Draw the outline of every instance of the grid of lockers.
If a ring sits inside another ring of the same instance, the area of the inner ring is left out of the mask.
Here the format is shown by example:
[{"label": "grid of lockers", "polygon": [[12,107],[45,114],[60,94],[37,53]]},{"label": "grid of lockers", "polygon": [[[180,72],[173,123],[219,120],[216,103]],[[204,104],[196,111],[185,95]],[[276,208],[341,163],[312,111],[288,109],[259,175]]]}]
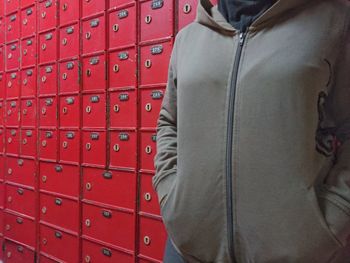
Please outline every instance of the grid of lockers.
[{"label": "grid of lockers", "polygon": [[144,262],[161,262],[166,238],[165,230],[161,220],[157,197],[152,188],[151,181],[154,174],[153,158],[156,151],[156,123],[166,84],[169,58],[176,32],[194,19],[198,0],[79,0],[1,0],[0,5],[0,145],[0,194],[0,240],[3,245],[0,256],[6,262]]}]

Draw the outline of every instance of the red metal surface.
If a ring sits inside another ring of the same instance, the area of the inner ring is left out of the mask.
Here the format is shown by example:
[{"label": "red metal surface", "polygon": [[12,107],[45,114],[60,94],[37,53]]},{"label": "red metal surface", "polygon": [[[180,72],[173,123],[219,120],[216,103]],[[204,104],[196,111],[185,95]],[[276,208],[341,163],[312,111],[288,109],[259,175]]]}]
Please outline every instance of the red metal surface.
[{"label": "red metal surface", "polygon": [[141,176],[140,180],[141,185],[140,190],[140,211],[144,213],[147,213],[155,215],[160,215],[160,211],[158,198],[157,195],[152,186],[152,179],[153,175],[149,174],[142,173]]},{"label": "red metal surface", "polygon": [[140,255],[160,260],[162,260],[164,247],[165,246],[166,234],[164,226],[161,221],[154,219],[141,216],[140,219],[139,237],[140,239],[139,246],[140,244],[139,251]]},{"label": "red metal surface", "polygon": [[168,66],[171,52],[172,48],[172,41],[167,41],[169,42],[164,42],[156,44],[149,45],[143,46],[141,48],[140,54],[141,58],[140,65],[140,72],[141,76],[140,83],[142,85],[149,85],[162,84],[166,83],[168,74]]},{"label": "red metal surface", "polygon": [[[62,59],[79,56],[79,25],[77,24],[73,24],[68,26],[60,28],[60,44],[59,42],[60,48],[60,59]],[[77,80],[77,77],[74,79]]]},{"label": "red metal surface", "polygon": [[79,65],[78,61],[74,60],[66,62],[63,62],[59,64],[59,73],[60,77],[59,84],[59,92],[60,94],[69,93],[75,93],[79,92],[80,86],[79,69]]},{"label": "red metal surface", "polygon": [[135,48],[128,48],[130,49],[121,50],[110,52],[109,57],[109,89],[115,88],[119,88],[132,87],[136,86],[137,77],[136,73],[137,65],[137,57]]},{"label": "red metal surface", "polygon": [[103,94],[89,94],[83,95],[83,127],[86,128],[106,128],[106,97],[105,93],[101,93]]},{"label": "red metal surface", "polygon": [[14,72],[10,72],[6,73],[6,95],[7,99],[11,99],[20,97],[19,96],[20,84],[20,80],[19,75],[21,74],[17,71],[12,71]]},{"label": "red metal surface", "polygon": [[37,72],[35,67],[31,68],[23,69],[21,72],[21,96],[22,98],[27,97],[32,97],[36,95],[37,79]]},{"label": "red metal surface", "polygon": [[44,194],[40,194],[40,221],[50,224],[55,225],[58,227],[66,229],[78,233],[79,231],[79,205],[77,201],[52,195]]},{"label": "red metal surface", "polygon": [[50,65],[40,66],[39,69],[39,95],[46,95],[51,94],[55,95],[57,92],[57,66],[56,64],[52,64]]},{"label": "red metal surface", "polygon": [[66,96],[60,96],[60,127],[65,128],[78,128],[80,123],[80,104],[79,97],[76,95],[68,95]]},{"label": "red metal surface", "polygon": [[104,91],[106,86],[106,57],[103,53],[103,55],[94,55],[90,57],[84,57],[82,61],[83,63],[82,69],[83,89],[85,91]]},{"label": "red metal surface", "polygon": [[55,0],[45,0],[47,1],[39,2],[39,15],[38,13],[39,26],[38,31],[43,31],[55,27],[57,23],[57,1]]},{"label": "red metal surface", "polygon": [[83,0],[82,3],[82,17],[86,17],[103,11],[106,9],[106,5],[105,1],[97,0]]},{"label": "red metal surface", "polygon": [[20,147],[19,146],[20,142],[18,141],[20,140],[19,137],[20,137],[19,130],[18,128],[12,128],[6,130],[7,137],[7,141],[6,148],[8,154],[17,155],[18,155]]},{"label": "red metal surface", "polygon": [[[101,51],[105,50],[105,15],[101,15],[85,21],[83,21],[83,54],[89,54],[94,52]],[[101,2],[103,1],[91,0],[89,1]],[[83,1],[84,2],[87,0]]]},{"label": "red metal surface", "polygon": [[39,133],[39,158],[42,160],[49,160],[56,161],[57,159],[57,134],[57,130],[40,130]]},{"label": "red metal surface", "polygon": [[21,151],[21,156],[30,158],[34,158],[37,156],[37,152],[36,147],[37,142],[36,138],[37,138],[36,134],[37,134],[35,129],[21,129],[21,143],[20,147],[21,147],[20,153]]},{"label": "red metal surface", "polygon": [[6,46],[6,69],[9,70],[18,69],[19,67],[19,60],[20,56],[19,54],[20,50],[19,46],[19,42],[18,41],[7,45]]},{"label": "red metal surface", "polygon": [[167,37],[173,36],[173,28],[174,24],[173,15],[173,1],[159,0],[148,0],[140,3],[141,9],[140,20],[141,26],[140,37],[142,42]]},{"label": "red metal surface", "polygon": [[49,96],[51,97],[40,98],[39,103],[40,115],[39,119],[40,127],[52,127],[52,128],[56,127],[57,123],[57,100],[55,96]]},{"label": "red metal surface", "polygon": [[3,2],[5,2],[5,14],[7,14],[11,13],[15,11],[19,8],[20,5],[19,4],[20,1],[18,0],[8,0]]},{"label": "red metal surface", "polygon": [[105,166],[106,162],[106,132],[104,131],[83,131],[83,145],[82,149],[83,155],[83,164],[87,165],[100,166]]},{"label": "red metal surface", "polygon": [[40,48],[39,57],[39,62],[42,63],[53,62],[57,60],[57,32],[56,30],[52,30],[46,32],[39,35],[39,44]]},{"label": "red metal surface", "polygon": [[136,108],[137,91],[134,89],[127,90],[120,90],[110,93],[110,110],[109,108],[110,116],[110,128],[118,128],[122,127],[129,128],[135,128],[137,125],[137,106]]},{"label": "red metal surface", "polygon": [[16,12],[12,14],[7,16],[6,15],[5,22],[6,20],[5,29],[5,38],[7,42],[10,42],[14,40],[19,39],[20,35],[20,13]]},{"label": "red metal surface", "polygon": [[7,157],[6,159],[6,163],[5,180],[15,183],[31,187],[35,187],[36,168],[34,160],[20,159],[22,158]]},{"label": "red metal surface", "polygon": [[[125,208],[133,210],[136,199],[136,176],[135,172],[123,171],[117,171],[107,170],[92,168],[83,168],[83,196],[84,200],[92,201],[102,203],[113,206],[121,208]],[[126,192],[125,189],[129,189]]]},{"label": "red metal surface", "polygon": [[63,231],[50,227],[40,224],[40,253],[44,253],[64,262],[79,262],[79,242],[78,237]]},{"label": "red metal surface", "polygon": [[136,166],[137,151],[136,150],[137,143],[136,132],[132,131],[110,131],[110,166],[118,168],[135,168]]},{"label": "red metal surface", "polygon": [[80,151],[80,135],[79,131],[74,131],[68,130],[70,131],[63,130],[65,131],[60,131],[60,159],[62,162],[66,162],[78,164],[79,163]]},{"label": "red metal surface", "polygon": [[35,193],[33,190],[29,190],[21,187],[10,185],[6,185],[6,187],[5,192],[6,190],[5,206],[6,210],[10,210],[17,213],[23,214],[32,217],[36,216],[35,215]]},{"label": "red metal surface", "polygon": [[31,6],[24,9],[21,12],[21,38],[35,34],[36,30],[36,10],[35,6]]},{"label": "red metal surface", "polygon": [[31,37],[26,39],[21,40],[21,55],[22,67],[26,67],[28,66],[35,65],[36,59],[36,39],[35,37]]},{"label": "red metal surface", "polygon": [[82,244],[83,248],[82,257],[83,262],[87,262],[87,263],[91,262],[106,263],[113,263],[118,262],[129,263],[133,263],[134,259],[133,255],[125,252],[121,251],[102,245],[87,240],[83,240]]},{"label": "red metal surface", "polygon": [[108,36],[109,34],[109,48],[115,48],[123,46],[132,45],[136,44],[136,8],[135,4],[127,8],[119,9],[109,13]]},{"label": "red metal surface", "polygon": [[156,132],[154,131],[142,131],[141,134],[141,141],[140,164],[140,168],[144,170],[155,170],[154,163],[154,159],[156,152]]},{"label": "red metal surface", "polygon": [[4,243],[4,252],[5,262],[12,263],[16,263],[33,262],[34,260],[35,254],[33,250],[31,250],[24,246],[20,244],[10,241],[6,240]]},{"label": "red metal surface", "polygon": [[21,100],[21,104],[22,118],[21,116],[22,127],[35,127],[36,121],[36,100],[34,99],[25,99]]},{"label": "red metal surface", "polygon": [[78,200],[79,196],[79,169],[77,166],[57,164],[44,162],[40,162],[40,190],[42,191],[54,193],[72,197]]},{"label": "red metal surface", "polygon": [[10,239],[27,245],[33,248],[35,247],[35,241],[36,237],[35,232],[35,224],[34,220],[24,216],[25,215],[14,214],[6,212],[5,211],[5,216],[4,220],[5,227],[4,234],[5,238],[9,238]]},{"label": "red metal surface", "polygon": [[165,90],[164,88],[160,88],[150,89],[146,88],[148,89],[142,89],[140,90],[141,108],[141,127],[150,127],[148,128],[156,127],[157,123],[158,116],[161,106],[162,100],[164,96]]},{"label": "red metal surface", "polygon": [[83,215],[82,219],[83,223],[83,228],[82,232],[84,237],[88,237],[92,238],[129,250],[133,251],[135,246],[134,241],[135,226],[134,223],[134,215],[131,213],[109,209],[87,204],[82,204],[83,208]]},{"label": "red metal surface", "polygon": [[60,24],[63,25],[73,21],[77,21],[79,18],[79,1],[75,0],[63,0],[58,4],[60,5],[59,10],[59,16]]}]

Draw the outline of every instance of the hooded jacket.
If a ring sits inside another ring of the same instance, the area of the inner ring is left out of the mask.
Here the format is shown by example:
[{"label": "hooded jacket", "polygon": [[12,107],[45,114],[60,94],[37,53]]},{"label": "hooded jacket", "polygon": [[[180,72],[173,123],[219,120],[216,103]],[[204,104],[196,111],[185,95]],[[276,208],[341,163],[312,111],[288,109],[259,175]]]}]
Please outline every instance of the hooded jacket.
[{"label": "hooded jacket", "polygon": [[195,21],[184,28],[177,34],[170,60],[167,85],[157,123],[157,152],[154,158],[156,172],[153,178],[153,187],[157,192],[164,224],[175,247],[183,256],[186,262],[257,263],[349,263],[350,207],[350,53],[350,13],[348,0],[279,0],[256,19],[243,34],[234,28],[208,0],[200,0]]},{"label": "hooded jacket", "polygon": [[218,0],[218,9],[228,22],[235,28],[241,31],[245,31],[248,26],[258,17],[270,7],[277,0]]}]

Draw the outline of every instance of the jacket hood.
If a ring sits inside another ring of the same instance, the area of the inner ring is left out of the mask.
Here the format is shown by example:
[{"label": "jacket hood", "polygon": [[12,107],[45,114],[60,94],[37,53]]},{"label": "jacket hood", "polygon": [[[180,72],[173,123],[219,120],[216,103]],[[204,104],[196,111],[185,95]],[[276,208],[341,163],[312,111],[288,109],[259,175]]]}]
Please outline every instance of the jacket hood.
[{"label": "jacket hood", "polygon": [[[218,4],[214,5],[208,0],[199,0],[197,7],[197,13],[195,21],[202,24],[206,25],[214,29],[223,33],[237,33],[238,29],[234,28],[225,18],[218,9]],[[278,0],[252,23],[249,28],[253,30],[261,25],[268,20],[278,17],[283,13],[302,5],[310,3],[311,1],[305,0]],[[318,1],[314,0],[313,1]]]}]

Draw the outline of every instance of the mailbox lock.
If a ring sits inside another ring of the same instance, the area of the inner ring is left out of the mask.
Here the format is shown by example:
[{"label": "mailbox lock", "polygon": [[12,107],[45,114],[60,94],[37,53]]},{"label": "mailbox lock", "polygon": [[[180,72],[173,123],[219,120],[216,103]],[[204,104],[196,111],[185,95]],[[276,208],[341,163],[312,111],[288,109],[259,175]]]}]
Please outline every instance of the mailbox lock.
[{"label": "mailbox lock", "polygon": [[67,107],[63,107],[62,112],[64,113],[62,114],[67,114],[68,110]]},{"label": "mailbox lock", "polygon": [[8,86],[9,88],[12,87],[12,82],[10,81],[8,81]]},{"label": "mailbox lock", "polygon": [[42,146],[45,147],[47,146],[47,141],[45,140],[42,141]]},{"label": "mailbox lock", "polygon": [[25,85],[26,86],[28,82],[28,79],[24,79],[23,81],[23,85]]},{"label": "mailbox lock", "polygon": [[149,112],[152,110],[152,104],[151,103],[147,103],[145,106],[145,110]]},{"label": "mailbox lock", "polygon": [[146,68],[150,68],[152,65],[152,63],[150,59],[147,59],[144,64]]},{"label": "mailbox lock", "polygon": [[62,43],[62,45],[65,45],[63,46],[67,45],[67,38],[63,38]]},{"label": "mailbox lock", "polygon": [[5,228],[8,232],[11,228],[11,227],[8,223],[5,227]]},{"label": "mailbox lock", "polygon": [[65,80],[67,79],[67,73],[63,73],[62,77],[64,81]]},{"label": "mailbox lock", "polygon": [[113,27],[113,31],[116,32],[119,30],[119,25],[118,24],[114,24]]},{"label": "mailbox lock", "polygon": [[23,55],[27,55],[27,49],[24,49],[23,51]]},{"label": "mailbox lock", "polygon": [[12,26],[10,24],[8,27],[8,31],[11,31],[12,30]]},{"label": "mailbox lock", "polygon": [[43,107],[42,110],[42,115],[46,115],[47,109],[46,111],[46,107]]},{"label": "mailbox lock", "polygon": [[47,181],[47,176],[43,175],[45,176],[42,176],[42,181],[45,182]]},{"label": "mailbox lock", "polygon": [[42,45],[42,50],[46,50],[46,46],[47,47],[45,43],[43,44]]},{"label": "mailbox lock", "polygon": [[92,187],[91,183],[86,183],[86,187],[85,185],[86,189],[86,190],[90,191],[92,188]]},{"label": "mailbox lock", "polygon": [[145,151],[147,154],[151,154],[152,152],[152,147],[148,145],[147,147],[146,145]]},{"label": "mailbox lock", "polygon": [[87,106],[86,109],[86,113],[91,113],[91,106]]},{"label": "mailbox lock", "polygon": [[46,12],[45,11],[41,13],[41,17],[44,19],[46,16]]},{"label": "mailbox lock", "polygon": [[190,13],[191,11],[191,5],[189,4],[185,4],[183,8],[183,12],[186,14]]},{"label": "mailbox lock", "polygon": [[87,263],[91,262],[91,258],[88,254],[85,258],[85,262]]},{"label": "mailbox lock", "polygon": [[27,139],[25,139],[27,138],[23,139],[23,144],[26,145],[27,143]]},{"label": "mailbox lock", "polygon": [[117,64],[116,63],[113,67],[113,70],[115,73],[119,72],[119,65]]},{"label": "mailbox lock", "polygon": [[9,196],[7,200],[10,204],[12,201],[12,196]]},{"label": "mailbox lock", "polygon": [[27,25],[28,21],[26,17],[24,20],[23,18],[23,25]]},{"label": "mailbox lock", "polygon": [[12,138],[8,138],[8,143],[11,143],[12,142]]},{"label": "mailbox lock", "polygon": [[67,3],[65,3],[66,4],[63,4],[62,8],[65,12],[66,11],[68,7]]},{"label": "mailbox lock", "polygon": [[88,227],[92,226],[91,225],[91,221],[88,219],[85,220],[85,225]]},{"label": "mailbox lock", "polygon": [[10,167],[8,170],[8,174],[11,175],[13,171]]},{"label": "mailbox lock", "polygon": [[150,245],[151,241],[150,237],[149,236],[145,236],[143,239],[145,245],[148,245],[146,246]]},{"label": "mailbox lock", "polygon": [[91,32],[87,32],[85,35],[85,38],[89,40],[91,37]]},{"label": "mailbox lock", "polygon": [[68,146],[68,145],[67,141],[64,141],[62,144],[62,146],[65,150]]},{"label": "mailbox lock", "polygon": [[9,53],[8,56],[9,59],[13,58],[12,57],[12,53]]},{"label": "mailbox lock", "polygon": [[10,258],[11,258],[12,254],[10,250],[8,253],[7,251],[7,257]]},{"label": "mailbox lock", "polygon": [[43,76],[41,79],[43,83],[45,83],[47,79],[46,76]]},{"label": "mailbox lock", "polygon": [[145,200],[149,202],[150,200],[151,202],[151,194],[149,193],[145,193],[144,198]]},{"label": "mailbox lock", "polygon": [[119,112],[120,108],[118,104],[114,105],[113,110],[114,108],[114,112]]},{"label": "mailbox lock", "polygon": [[113,149],[116,153],[117,152],[121,149],[120,148],[119,144],[115,144],[113,147]]},{"label": "mailbox lock", "polygon": [[147,15],[145,18],[145,22],[146,24],[150,24],[152,20],[152,19],[151,15]]},{"label": "mailbox lock", "polygon": [[86,150],[90,151],[91,149],[91,143],[86,143]]},{"label": "mailbox lock", "polygon": [[43,208],[42,206],[42,213],[45,214],[46,214],[47,210],[48,209],[44,206]]},{"label": "mailbox lock", "polygon": [[27,109],[23,109],[23,115],[27,115]]},{"label": "mailbox lock", "polygon": [[91,69],[87,69],[86,72],[86,74],[89,78],[91,75]]},{"label": "mailbox lock", "polygon": [[47,244],[47,240],[48,239],[44,238],[42,240],[43,245],[46,245]]}]

